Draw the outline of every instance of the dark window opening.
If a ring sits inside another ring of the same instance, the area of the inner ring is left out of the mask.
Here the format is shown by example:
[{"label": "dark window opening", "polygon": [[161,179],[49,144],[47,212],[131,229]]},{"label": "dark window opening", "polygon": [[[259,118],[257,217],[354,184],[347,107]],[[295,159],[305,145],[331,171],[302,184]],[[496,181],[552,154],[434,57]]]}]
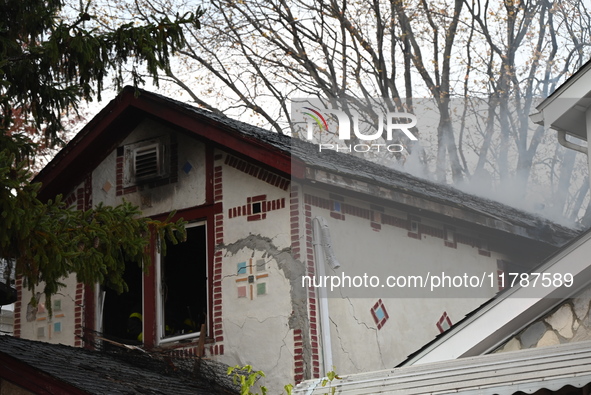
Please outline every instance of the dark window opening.
[{"label": "dark window opening", "polygon": [[261,203],[262,202],[252,203],[252,214],[256,214],[261,213],[262,210]]},{"label": "dark window opening", "polygon": [[162,330],[164,337],[171,337],[190,334],[199,332],[202,324],[206,323],[207,307],[207,279],[206,238],[205,225],[187,227],[187,241],[174,245],[168,241],[166,255],[162,257],[161,274],[162,300],[164,323]]},{"label": "dark window opening", "polygon": [[127,263],[123,277],[128,286],[129,290],[120,294],[108,287],[103,288],[104,293],[103,318],[103,334],[106,338],[123,343],[132,344],[141,344],[142,322],[141,318],[142,310],[142,282],[143,270],[135,263]]}]

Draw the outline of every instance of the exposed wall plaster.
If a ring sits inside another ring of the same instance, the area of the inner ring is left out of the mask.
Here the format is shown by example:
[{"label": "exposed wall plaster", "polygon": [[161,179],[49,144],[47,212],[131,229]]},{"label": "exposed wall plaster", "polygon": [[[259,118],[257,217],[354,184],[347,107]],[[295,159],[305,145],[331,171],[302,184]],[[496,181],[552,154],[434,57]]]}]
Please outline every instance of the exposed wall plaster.
[{"label": "exposed wall plaster", "polygon": [[[291,247],[279,249],[275,246],[272,239],[259,235],[250,234],[250,235],[231,244],[225,244],[221,243],[217,247],[218,250],[226,251],[225,256],[233,256],[238,254],[242,250],[246,249],[252,251],[252,257],[254,257],[256,251],[263,253],[263,258],[271,258],[277,262],[278,268],[289,282],[290,286],[290,297],[292,308],[288,321],[289,329],[294,331],[309,327],[309,322],[306,299],[306,289],[301,286],[301,279],[305,274],[305,267],[303,263],[292,256]],[[310,377],[310,369],[307,363],[310,359],[310,355],[311,344],[308,332],[302,329],[301,334],[302,349],[304,356],[304,373],[305,377]],[[285,343],[285,335],[283,340]]]}]

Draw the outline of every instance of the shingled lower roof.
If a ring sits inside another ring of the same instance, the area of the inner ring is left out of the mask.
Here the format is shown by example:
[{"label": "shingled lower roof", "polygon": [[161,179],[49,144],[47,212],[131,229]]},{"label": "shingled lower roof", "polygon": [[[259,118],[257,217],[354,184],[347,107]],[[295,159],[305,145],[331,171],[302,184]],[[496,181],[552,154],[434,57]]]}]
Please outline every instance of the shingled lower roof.
[{"label": "shingled lower roof", "polygon": [[[47,387],[53,382],[53,388],[63,383],[66,388],[71,387],[72,391],[66,393],[97,394],[147,394],[170,395],[228,394],[235,393],[201,379],[194,379],[185,371],[146,354],[141,355],[139,351],[131,351],[125,356],[73,347],[21,339],[8,336],[0,336],[0,376],[27,389],[24,385]],[[17,382],[26,378],[26,371],[35,371],[35,379],[22,383]]]}]

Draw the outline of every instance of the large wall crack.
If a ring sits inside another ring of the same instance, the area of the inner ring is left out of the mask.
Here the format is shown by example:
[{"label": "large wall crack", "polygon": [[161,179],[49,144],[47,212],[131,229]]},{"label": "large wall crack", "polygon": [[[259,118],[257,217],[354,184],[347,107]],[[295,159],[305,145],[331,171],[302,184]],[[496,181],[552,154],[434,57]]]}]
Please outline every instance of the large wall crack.
[{"label": "large wall crack", "polygon": [[305,265],[299,260],[293,258],[290,247],[280,249],[273,243],[273,239],[256,234],[250,234],[250,235],[231,244],[219,244],[217,250],[225,250],[226,256],[233,256],[245,249],[252,251],[252,258],[257,251],[262,253],[264,258],[271,257],[276,261],[279,269],[290,283],[290,297],[292,310],[288,320],[288,325],[291,330],[299,329],[302,333],[303,352],[305,377],[311,377],[311,369],[310,365],[311,357],[311,344],[309,332],[305,329],[309,328],[309,320],[307,306],[307,291],[302,285],[301,279],[306,274],[305,269]]}]

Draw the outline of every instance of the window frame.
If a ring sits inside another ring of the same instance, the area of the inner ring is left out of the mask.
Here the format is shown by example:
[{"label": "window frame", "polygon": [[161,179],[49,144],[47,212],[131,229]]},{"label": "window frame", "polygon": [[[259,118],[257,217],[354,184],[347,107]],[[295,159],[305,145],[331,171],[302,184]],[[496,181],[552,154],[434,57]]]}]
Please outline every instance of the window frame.
[{"label": "window frame", "polygon": [[[164,308],[162,280],[162,253],[156,253],[155,265],[156,285],[156,335],[156,344],[159,345],[178,342],[184,340],[198,338],[201,334],[200,328],[196,332],[174,336],[165,337],[164,326],[165,328],[165,313]],[[211,301],[209,277],[209,252],[208,243],[207,220],[201,220],[187,224],[185,228],[187,229],[200,226],[204,226],[205,267],[204,280],[206,287],[206,307],[207,313],[205,321],[206,327],[209,327],[210,303]]]}]

